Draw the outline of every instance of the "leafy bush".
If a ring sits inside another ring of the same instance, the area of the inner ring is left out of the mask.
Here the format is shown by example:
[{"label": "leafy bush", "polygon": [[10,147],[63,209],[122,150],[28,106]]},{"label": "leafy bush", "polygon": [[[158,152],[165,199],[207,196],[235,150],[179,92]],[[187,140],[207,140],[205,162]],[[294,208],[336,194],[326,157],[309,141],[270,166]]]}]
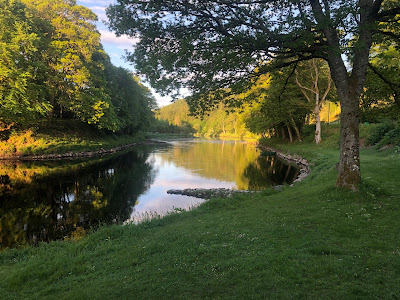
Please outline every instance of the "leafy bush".
[{"label": "leafy bush", "polygon": [[379,148],[389,144],[400,145],[400,127],[398,123],[397,126],[393,129],[387,132],[377,144],[377,148],[378,146]]},{"label": "leafy bush", "polygon": [[383,138],[386,134],[395,129],[396,129],[396,127],[395,123],[388,121],[381,123],[376,126],[372,127],[369,134],[366,139],[366,145],[375,145],[379,143]]}]

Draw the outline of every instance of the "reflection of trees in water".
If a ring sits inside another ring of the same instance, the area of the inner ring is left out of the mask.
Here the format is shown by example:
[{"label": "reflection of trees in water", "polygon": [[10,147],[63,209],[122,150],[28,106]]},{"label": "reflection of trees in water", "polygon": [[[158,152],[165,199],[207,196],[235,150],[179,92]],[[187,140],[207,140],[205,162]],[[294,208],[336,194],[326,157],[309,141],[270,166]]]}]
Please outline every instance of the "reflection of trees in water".
[{"label": "reflection of trees in water", "polygon": [[298,176],[299,168],[295,166],[286,164],[283,160],[277,157],[267,157],[263,156],[258,158],[255,162],[248,165],[244,171],[243,175],[248,182],[249,189],[255,190],[259,190],[268,186],[280,185],[285,183],[289,184],[293,182]]},{"label": "reflection of trees in water", "polygon": [[138,196],[146,191],[154,179],[154,171],[151,163],[147,162],[149,151],[132,151],[127,153],[101,160],[97,163],[58,170],[50,175],[32,175],[31,183],[27,185],[26,180],[11,180],[12,176],[5,174],[1,175],[0,190],[0,247],[8,247],[57,239],[76,238],[84,234],[91,227],[106,223],[122,222],[130,217],[131,212]]},{"label": "reflection of trees in water", "polygon": [[273,185],[278,185],[284,183],[291,183],[297,176],[298,168],[294,166],[290,166],[280,159],[276,157],[259,157],[259,154],[255,146],[239,142],[202,142],[198,142],[175,146],[161,154],[162,159],[168,161],[172,161],[177,165],[191,170],[201,176],[221,180],[235,182],[238,189],[243,190],[249,189],[254,190],[258,190]]},{"label": "reflection of trees in water", "polygon": [[257,150],[253,145],[249,145],[241,142],[223,141],[214,142],[212,141],[188,143],[183,145],[172,146],[167,152],[161,153],[161,158],[166,161],[172,161],[176,166],[186,168],[199,175],[207,178],[211,178],[223,181],[235,182],[238,189],[247,189],[247,182],[243,180],[243,172],[246,166],[254,162],[258,156]]}]

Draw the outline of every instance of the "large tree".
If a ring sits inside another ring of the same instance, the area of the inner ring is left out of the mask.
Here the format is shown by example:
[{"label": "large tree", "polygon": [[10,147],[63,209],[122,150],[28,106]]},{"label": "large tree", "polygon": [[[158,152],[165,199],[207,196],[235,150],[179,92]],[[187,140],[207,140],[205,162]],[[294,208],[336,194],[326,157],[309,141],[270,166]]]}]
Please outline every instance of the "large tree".
[{"label": "large tree", "polygon": [[9,128],[14,122],[25,123],[29,122],[41,115],[45,115],[50,108],[49,103],[43,99],[44,90],[38,81],[40,66],[39,40],[37,30],[34,26],[32,19],[26,11],[25,7],[21,2],[7,0],[0,3],[0,130],[4,129],[3,127]]},{"label": "large tree", "polygon": [[48,116],[50,120],[53,116],[60,117],[68,114],[99,127],[114,130],[118,129],[118,121],[113,109],[110,95],[105,91],[106,82],[103,70],[105,53],[100,43],[100,34],[97,30],[95,23],[97,17],[90,9],[76,4],[76,0],[21,0],[29,9],[30,14],[34,16],[36,25],[40,30],[40,43],[43,67],[41,75],[46,88],[47,97],[52,107]]},{"label": "large tree", "polygon": [[107,12],[110,20],[110,27],[118,34],[126,34],[140,38],[134,53],[127,57],[133,61],[140,72],[147,74],[152,84],[160,89],[168,87],[167,92],[176,89],[184,84],[191,88],[195,96],[207,93],[213,90],[230,88],[231,92],[243,87],[245,81],[250,82],[249,77],[264,74],[272,68],[280,67],[315,58],[322,58],[328,62],[341,104],[341,128],[339,173],[336,185],[354,190],[361,181],[359,151],[359,100],[366,76],[370,49],[374,39],[374,34],[385,29],[382,24],[399,20],[400,4],[398,0],[215,0],[208,1],[198,0],[185,1],[179,0],[118,0],[118,4],[110,6]]}]

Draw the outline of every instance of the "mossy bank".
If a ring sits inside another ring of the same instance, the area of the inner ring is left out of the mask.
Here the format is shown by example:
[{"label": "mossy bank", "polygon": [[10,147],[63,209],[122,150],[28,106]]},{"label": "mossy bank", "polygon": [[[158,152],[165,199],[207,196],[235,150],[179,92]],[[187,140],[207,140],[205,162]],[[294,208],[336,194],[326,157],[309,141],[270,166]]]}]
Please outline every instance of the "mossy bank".
[{"label": "mossy bank", "polygon": [[1,136],[0,147],[0,159],[51,159],[81,157],[87,157],[115,152],[145,141],[146,137],[144,133],[126,134],[117,133],[107,130],[101,130],[77,120],[53,120],[51,123],[47,122],[40,122],[35,125],[28,128],[17,128],[7,132],[3,132]]}]

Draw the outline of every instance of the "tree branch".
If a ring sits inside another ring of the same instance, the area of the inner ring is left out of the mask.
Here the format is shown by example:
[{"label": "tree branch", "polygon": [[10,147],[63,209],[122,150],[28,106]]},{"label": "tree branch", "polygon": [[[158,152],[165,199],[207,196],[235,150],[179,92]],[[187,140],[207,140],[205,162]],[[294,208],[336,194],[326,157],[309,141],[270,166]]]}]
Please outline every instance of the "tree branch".
[{"label": "tree branch", "polygon": [[381,21],[385,21],[399,14],[400,14],[400,7],[396,7],[388,10],[382,11],[381,12],[376,14],[377,18],[377,20]]},{"label": "tree branch", "polygon": [[400,87],[396,84],[392,82],[380,73],[379,70],[370,63],[368,63],[368,67],[385,83],[389,86],[389,87],[395,94],[398,93],[399,93]]},{"label": "tree branch", "polygon": [[396,39],[400,39],[400,34],[397,34],[393,32],[389,31],[378,30],[377,32],[379,32],[379,33],[390,37]]}]

